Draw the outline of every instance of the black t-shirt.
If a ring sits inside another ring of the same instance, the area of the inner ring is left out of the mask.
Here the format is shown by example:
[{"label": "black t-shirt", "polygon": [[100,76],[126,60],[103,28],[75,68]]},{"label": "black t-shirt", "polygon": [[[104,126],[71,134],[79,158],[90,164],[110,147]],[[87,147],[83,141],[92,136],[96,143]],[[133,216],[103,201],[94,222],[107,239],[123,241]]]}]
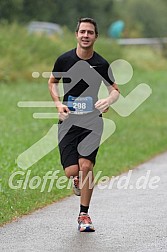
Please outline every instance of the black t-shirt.
[{"label": "black t-shirt", "polygon": [[78,97],[87,96],[92,97],[94,105],[98,99],[98,93],[102,80],[105,85],[112,85],[114,82],[114,78],[109,63],[101,56],[98,53],[94,52],[92,57],[87,60],[83,60],[78,57],[76,53],[76,49],[72,49],[59,57],[58,58],[55,63],[52,72],[55,78],[60,80],[62,76],[64,93],[63,101],[65,104],[68,100],[69,96]]}]

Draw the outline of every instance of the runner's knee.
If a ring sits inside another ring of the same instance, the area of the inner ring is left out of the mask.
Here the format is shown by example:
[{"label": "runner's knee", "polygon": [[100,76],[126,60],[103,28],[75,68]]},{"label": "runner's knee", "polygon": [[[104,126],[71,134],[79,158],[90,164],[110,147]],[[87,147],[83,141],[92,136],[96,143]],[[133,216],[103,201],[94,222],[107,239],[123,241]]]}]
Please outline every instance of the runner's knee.
[{"label": "runner's knee", "polygon": [[89,160],[80,160],[79,164],[80,166],[80,171],[87,174],[88,172],[92,171],[93,167],[93,165],[91,161]]},{"label": "runner's knee", "polygon": [[79,168],[78,165],[72,165],[70,166],[65,168],[65,174],[68,178],[76,176],[78,176],[79,172]]}]

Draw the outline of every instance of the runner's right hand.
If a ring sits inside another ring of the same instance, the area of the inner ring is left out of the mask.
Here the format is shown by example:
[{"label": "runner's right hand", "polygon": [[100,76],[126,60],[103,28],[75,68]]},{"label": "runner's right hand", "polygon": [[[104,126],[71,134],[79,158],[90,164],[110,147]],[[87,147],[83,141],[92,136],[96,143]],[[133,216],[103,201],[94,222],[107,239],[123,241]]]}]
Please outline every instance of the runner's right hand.
[{"label": "runner's right hand", "polygon": [[63,121],[69,117],[69,115],[70,111],[68,107],[60,102],[58,103],[56,103],[57,111],[58,109],[59,120]]}]

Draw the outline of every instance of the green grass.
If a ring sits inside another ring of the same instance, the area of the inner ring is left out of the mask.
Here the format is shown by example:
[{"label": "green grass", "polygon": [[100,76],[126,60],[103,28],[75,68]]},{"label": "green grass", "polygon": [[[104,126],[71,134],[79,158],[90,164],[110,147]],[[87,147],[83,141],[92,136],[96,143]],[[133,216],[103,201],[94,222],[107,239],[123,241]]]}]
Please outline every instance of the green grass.
[{"label": "green grass", "polygon": [[[47,134],[52,125],[57,123],[57,119],[32,119],[33,112],[55,112],[56,108],[20,108],[16,106],[19,101],[51,101],[48,90],[47,81],[41,78],[37,79],[33,79],[31,75],[32,71],[50,71],[57,56],[75,46],[75,41],[72,34],[67,32],[63,37],[50,37],[33,35],[29,35],[23,27],[14,24],[10,26],[0,26],[0,45],[2,53],[0,60],[0,77],[1,81],[0,86],[1,90],[0,99],[0,113],[1,129],[0,152],[1,161],[0,170],[0,225],[26,214],[69,195],[73,192],[68,189],[59,190],[55,184],[50,192],[48,192],[48,182],[43,193],[41,191],[42,181],[37,189],[32,190],[29,183],[35,175],[42,179],[48,171],[60,170],[59,177],[64,175],[60,162],[58,149],[56,148],[27,170],[30,174],[25,190],[22,183],[20,189],[11,189],[8,184],[10,176],[15,172],[21,171],[23,173],[16,176],[13,182],[16,187],[18,183],[25,182],[27,172],[18,167],[15,161],[20,154]],[[133,168],[138,164],[167,149],[167,141],[166,128],[167,122],[166,111],[167,103],[165,87],[167,79],[166,76],[166,60],[161,56],[159,51],[153,50],[147,47],[127,47],[123,50],[108,39],[101,38],[97,42],[96,47],[97,51],[107,58],[110,63],[117,58],[122,58],[128,60],[132,65],[134,69],[134,74],[130,83],[120,87],[121,93],[125,96],[139,84],[144,82],[151,86],[153,93],[141,106],[128,117],[121,117],[111,109],[104,117],[114,120],[116,126],[116,130],[113,135],[102,144],[99,151],[95,168],[95,173],[102,170],[101,176],[107,175],[111,177]]]},{"label": "green grass", "polygon": [[[134,73],[133,79],[130,83],[126,84],[122,92],[124,96],[138,84],[143,82],[149,84],[152,89],[152,95],[135,111],[131,115],[127,117],[121,117],[111,110],[110,111],[110,117],[115,122],[117,127],[115,132],[106,142],[101,149],[98,161],[99,166],[101,162],[101,166],[107,174],[111,175],[126,171],[138,164],[141,163],[155,155],[166,150],[167,150],[167,146],[166,125],[167,120],[166,113],[167,102],[166,98],[166,92],[164,92],[164,88],[166,81],[165,71],[154,72],[139,72]],[[107,168],[103,166],[103,161],[101,161],[105,159],[105,164],[108,160]]]},{"label": "green grass", "polygon": [[[1,84],[1,98],[0,102],[1,118],[1,130],[2,134],[0,147],[1,161],[0,178],[1,176],[1,189],[0,198],[1,202],[0,217],[0,223],[2,224],[12,219],[32,211],[71,194],[71,189],[59,190],[54,186],[51,192],[47,192],[49,184],[47,184],[44,192],[40,192],[42,183],[37,189],[32,190],[28,186],[24,191],[23,186],[19,189],[10,189],[8,183],[10,175],[16,171],[24,171],[15,164],[17,156],[45,135],[54,123],[56,123],[56,119],[32,119],[33,112],[55,112],[54,108],[37,109],[33,108],[21,108],[17,107],[17,102],[23,100],[51,100],[47,88],[47,83],[39,84],[34,82],[30,84],[24,82],[13,85]],[[144,102],[135,112],[126,118],[118,115],[112,109],[104,116],[111,119],[115,122],[117,127],[115,132],[101,147],[99,151],[95,168],[95,172],[102,170],[101,176],[107,175],[110,176],[117,175],[127,170],[161,152],[165,151],[167,148],[166,123],[167,125],[166,108],[167,104],[166,95],[164,88],[166,81],[166,71],[156,72],[138,72],[134,73],[133,80],[128,84],[121,88],[122,95],[125,95],[139,83],[144,82],[150,85],[153,91],[151,97]],[[55,149],[27,170],[31,170],[29,182],[33,176],[38,176],[41,178],[45,175],[47,171],[53,171],[57,169],[61,171],[59,175],[64,175],[60,163],[58,149]],[[16,177],[13,183],[16,185],[19,179],[25,181],[25,174]]]},{"label": "green grass", "polygon": [[[17,167],[15,161],[17,156],[46,134],[47,132],[55,122],[52,120],[48,121],[40,120],[38,121],[32,118],[32,114],[38,110],[17,107],[17,102],[23,100],[51,100],[48,94],[47,83],[43,84],[39,87],[38,83],[31,84],[31,89],[28,83],[21,83],[11,86],[1,85],[1,130],[3,137],[0,144],[1,164],[0,176],[1,178],[1,189],[0,198],[1,202],[0,217],[0,224],[18,216],[21,215],[66,196],[72,193],[70,190],[62,190],[58,191],[55,187],[50,193],[47,193],[48,185],[46,185],[46,191],[43,193],[40,192],[40,187],[36,190],[31,190],[27,188],[26,190],[21,189],[15,190],[9,188],[8,181],[11,174],[16,171],[24,171]],[[54,151],[33,166],[30,179],[35,176],[40,176],[41,178],[45,175],[47,171],[58,169],[62,170],[60,166],[58,151]],[[21,175],[17,176],[17,180],[22,179],[23,181],[26,177]],[[64,175],[62,171],[61,175]],[[13,182],[16,184],[17,181]]]}]

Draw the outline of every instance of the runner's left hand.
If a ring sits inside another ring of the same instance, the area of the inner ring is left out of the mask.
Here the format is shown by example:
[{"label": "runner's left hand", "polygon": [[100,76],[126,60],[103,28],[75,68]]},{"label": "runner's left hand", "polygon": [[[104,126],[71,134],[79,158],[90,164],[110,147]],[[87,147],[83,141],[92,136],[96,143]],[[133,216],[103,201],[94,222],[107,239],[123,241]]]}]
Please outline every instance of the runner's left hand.
[{"label": "runner's left hand", "polygon": [[102,99],[98,100],[95,104],[95,108],[99,110],[100,112],[104,113],[108,111],[110,105],[109,105],[107,97],[106,99]]}]

